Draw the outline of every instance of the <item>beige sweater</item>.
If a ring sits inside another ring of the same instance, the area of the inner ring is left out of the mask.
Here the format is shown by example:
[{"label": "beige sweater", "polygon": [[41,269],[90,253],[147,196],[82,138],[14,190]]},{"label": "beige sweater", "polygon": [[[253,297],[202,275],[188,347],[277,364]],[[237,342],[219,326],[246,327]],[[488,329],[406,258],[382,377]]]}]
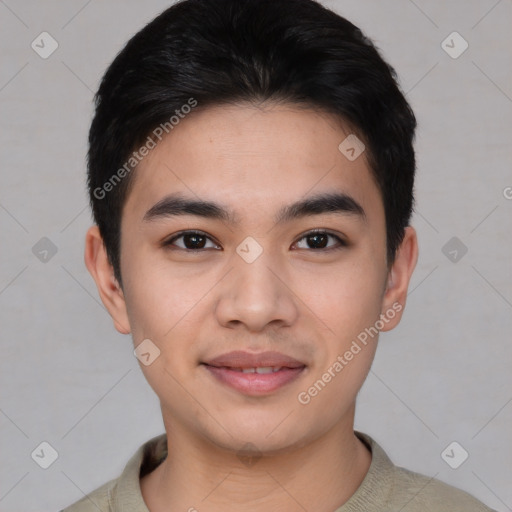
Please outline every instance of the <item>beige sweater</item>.
[{"label": "beige sweater", "polygon": [[[494,512],[468,493],[437,480],[394,465],[381,447],[367,434],[355,431],[356,435],[369,447],[372,453],[372,460],[369,470],[360,486],[348,501],[332,512]],[[110,481],[61,512],[149,512],[141,494],[139,476],[149,473],[163,461],[167,455],[166,435],[162,434],[150,440],[140,447],[127,464],[120,477]]]}]

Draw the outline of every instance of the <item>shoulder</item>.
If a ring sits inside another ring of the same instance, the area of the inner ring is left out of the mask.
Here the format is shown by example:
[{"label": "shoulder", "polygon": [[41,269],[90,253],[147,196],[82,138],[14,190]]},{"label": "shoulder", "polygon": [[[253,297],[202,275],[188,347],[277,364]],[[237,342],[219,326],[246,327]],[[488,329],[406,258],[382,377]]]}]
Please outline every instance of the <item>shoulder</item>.
[{"label": "shoulder", "polygon": [[114,510],[113,508],[112,499],[117,485],[118,479],[113,479],[82,498],[59,512],[110,512]]},{"label": "shoulder", "polygon": [[462,490],[445,483],[435,478],[420,474],[395,465],[392,496],[393,505],[406,512],[493,512],[493,511],[470,494]]},{"label": "shoulder", "polygon": [[115,512],[126,511],[149,512],[142,497],[140,486],[140,478],[150,472],[167,457],[167,447],[166,434],[162,434],[151,439],[138,448],[126,465],[121,475],[117,478],[111,480],[59,512]]},{"label": "shoulder", "polygon": [[403,512],[495,512],[467,492],[445,483],[435,477],[431,477],[415,472],[394,464],[381,446],[369,435],[357,431],[356,435],[367,445],[372,453],[372,460],[368,473],[353,498],[346,510],[352,512],[359,510],[379,510],[379,512],[395,512],[399,510]]}]

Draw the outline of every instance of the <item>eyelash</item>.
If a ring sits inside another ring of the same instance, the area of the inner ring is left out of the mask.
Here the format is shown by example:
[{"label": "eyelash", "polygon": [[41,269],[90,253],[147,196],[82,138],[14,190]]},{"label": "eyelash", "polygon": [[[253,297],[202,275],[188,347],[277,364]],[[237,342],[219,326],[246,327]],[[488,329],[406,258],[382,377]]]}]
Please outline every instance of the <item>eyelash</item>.
[{"label": "eyelash", "polygon": [[[318,252],[328,252],[342,249],[348,246],[349,244],[339,236],[329,231],[321,229],[314,229],[302,235],[297,241],[297,243],[310,236],[320,234],[329,236],[333,238],[338,242],[338,246],[314,249],[299,249],[302,250],[308,250]],[[189,230],[187,231],[183,231],[175,235],[162,243],[162,246],[169,249],[175,241],[188,235],[197,235],[208,239],[218,245],[204,232],[196,230]],[[171,250],[182,250],[190,253],[195,252],[202,252],[208,248],[190,249],[186,248],[178,247]]]}]

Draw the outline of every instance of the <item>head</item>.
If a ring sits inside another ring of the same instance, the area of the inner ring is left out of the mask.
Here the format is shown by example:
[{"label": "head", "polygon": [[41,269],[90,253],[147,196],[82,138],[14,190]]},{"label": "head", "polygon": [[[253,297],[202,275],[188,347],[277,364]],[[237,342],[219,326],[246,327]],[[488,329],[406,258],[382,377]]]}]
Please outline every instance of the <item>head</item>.
[{"label": "head", "polygon": [[[89,136],[88,185],[95,224],[87,234],[85,260],[119,332],[132,335],[135,346],[150,339],[151,364],[141,366],[162,404],[165,419],[220,446],[237,448],[249,441],[262,450],[280,450],[312,440],[352,416],[355,397],[371,367],[379,331],[391,329],[399,322],[417,255],[415,232],[409,225],[413,204],[415,116],[396,83],[396,73],[355,25],[312,0],[186,0],[171,6],[132,38],[107,70],[96,96],[96,109]],[[296,378],[271,393],[243,393],[220,381],[204,364],[233,349],[252,352],[278,351],[302,363]],[[292,419],[270,434],[285,414],[284,404],[294,403]]]}]

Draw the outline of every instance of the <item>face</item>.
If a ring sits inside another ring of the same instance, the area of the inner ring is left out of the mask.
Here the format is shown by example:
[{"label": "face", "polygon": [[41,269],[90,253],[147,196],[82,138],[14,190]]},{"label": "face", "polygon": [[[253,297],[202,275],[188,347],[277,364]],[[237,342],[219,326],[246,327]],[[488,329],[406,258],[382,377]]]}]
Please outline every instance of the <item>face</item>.
[{"label": "face", "polygon": [[[383,200],[366,164],[365,154],[351,161],[337,147],[349,135],[332,116],[291,106],[266,106],[261,108],[240,105],[199,110],[187,117],[139,164],[122,214],[121,269],[123,290],[101,286],[101,276],[94,270],[92,250],[86,260],[119,332],[131,332],[135,347],[145,340],[143,373],[160,399],[165,423],[234,451],[251,442],[261,451],[275,452],[311,442],[338,425],[351,425],[356,395],[368,373],[375,351],[379,330],[388,330],[398,323],[405,300],[406,288],[416,260],[414,234],[409,227],[403,249],[390,272],[386,263],[386,236]],[[210,203],[199,209],[198,204],[182,207],[187,201]]]}]

